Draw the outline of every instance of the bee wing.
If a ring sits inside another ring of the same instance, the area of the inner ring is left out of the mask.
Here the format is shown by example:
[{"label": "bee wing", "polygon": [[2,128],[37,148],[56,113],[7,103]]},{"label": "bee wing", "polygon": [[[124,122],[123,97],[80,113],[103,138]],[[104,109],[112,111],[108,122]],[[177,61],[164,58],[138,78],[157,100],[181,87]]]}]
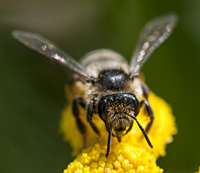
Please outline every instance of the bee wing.
[{"label": "bee wing", "polygon": [[143,29],[140,35],[139,40],[136,47],[131,60],[130,69],[130,76],[133,77],[137,76],[139,73],[141,68],[149,57],[157,47],[167,39],[172,32],[177,22],[177,18],[176,14],[170,13],[157,18],[147,23],[145,27]]},{"label": "bee wing", "polygon": [[37,34],[33,33],[26,32],[22,31],[13,31],[13,36],[19,41],[23,43],[23,44],[36,51],[43,55],[44,55],[62,65],[66,67],[70,70],[76,73],[86,79],[90,79],[90,78],[86,73],[81,65],[68,55],[65,53],[60,49],[53,43],[45,38]]}]

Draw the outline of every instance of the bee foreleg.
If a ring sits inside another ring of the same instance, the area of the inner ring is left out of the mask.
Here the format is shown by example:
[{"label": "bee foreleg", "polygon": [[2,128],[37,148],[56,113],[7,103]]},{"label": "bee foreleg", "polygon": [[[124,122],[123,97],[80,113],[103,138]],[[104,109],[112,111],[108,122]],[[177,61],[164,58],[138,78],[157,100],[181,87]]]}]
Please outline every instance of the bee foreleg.
[{"label": "bee foreleg", "polygon": [[144,103],[148,114],[150,117],[150,121],[147,126],[145,130],[147,132],[149,131],[151,127],[154,120],[154,114],[150,104],[148,100],[149,93],[149,89],[147,85],[143,82],[142,83],[143,96],[146,98],[140,102],[140,108]]},{"label": "bee foreleg", "polygon": [[141,108],[144,103],[148,114],[150,117],[150,122],[148,123],[146,129],[145,127],[145,131],[148,132],[150,129],[154,120],[154,114],[150,104],[149,103],[147,99],[145,99],[141,101],[140,104],[140,106]]},{"label": "bee foreleg", "polygon": [[112,131],[112,122],[110,125],[109,134],[108,138],[107,147],[106,157],[108,157],[109,153],[110,155],[111,145]]},{"label": "bee foreleg", "polygon": [[90,100],[90,102],[87,109],[87,120],[94,131],[96,133],[100,136],[100,133],[97,127],[92,121],[93,116],[94,112],[94,100]]},{"label": "bee foreleg", "polygon": [[76,123],[78,127],[80,132],[83,134],[85,134],[86,129],[85,126],[80,118],[79,104],[80,105],[83,107],[85,107],[85,103],[84,103],[82,98],[80,97],[76,97],[73,101],[72,109],[73,113],[73,115],[74,115],[76,119]]}]

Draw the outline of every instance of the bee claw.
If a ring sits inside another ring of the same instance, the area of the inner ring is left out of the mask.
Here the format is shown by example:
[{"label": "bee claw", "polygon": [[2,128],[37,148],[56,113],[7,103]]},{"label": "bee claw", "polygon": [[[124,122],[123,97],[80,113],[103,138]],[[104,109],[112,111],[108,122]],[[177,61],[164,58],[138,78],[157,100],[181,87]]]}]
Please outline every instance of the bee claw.
[{"label": "bee claw", "polygon": [[117,136],[118,142],[121,142],[121,136]]}]

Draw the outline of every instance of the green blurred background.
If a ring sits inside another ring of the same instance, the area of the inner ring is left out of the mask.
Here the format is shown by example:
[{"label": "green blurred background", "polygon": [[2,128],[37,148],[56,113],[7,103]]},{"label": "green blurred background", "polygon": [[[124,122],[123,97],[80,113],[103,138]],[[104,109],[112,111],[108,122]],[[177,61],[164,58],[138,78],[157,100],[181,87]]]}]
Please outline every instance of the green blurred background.
[{"label": "green blurred background", "polygon": [[199,79],[200,69],[200,1],[196,0],[170,0],[166,1],[156,0],[147,1],[141,0],[63,0],[59,1],[23,0],[14,1],[8,0],[0,0],[0,173],[9,173],[13,172],[18,173],[57,173],[62,171],[72,159],[70,156],[70,146],[62,141],[62,136],[58,132],[58,127],[62,108],[67,104],[64,95],[64,86],[68,78],[69,74],[64,73],[63,69],[50,62],[37,53],[25,47],[10,36],[13,29],[21,29],[39,33],[52,40],[64,50],[77,59],[79,59],[87,52],[95,49],[104,48],[110,48],[120,53],[129,60],[141,29],[146,22],[155,17],[171,11],[176,12],[179,17],[179,24],[170,38],[157,50],[154,53],[143,69],[148,85],[155,93],[163,98],[172,106],[179,132],[174,138],[174,142],[167,147],[167,156],[159,159],[157,164],[169,173],[187,173],[196,171],[200,165],[200,124],[199,93],[200,83]]}]

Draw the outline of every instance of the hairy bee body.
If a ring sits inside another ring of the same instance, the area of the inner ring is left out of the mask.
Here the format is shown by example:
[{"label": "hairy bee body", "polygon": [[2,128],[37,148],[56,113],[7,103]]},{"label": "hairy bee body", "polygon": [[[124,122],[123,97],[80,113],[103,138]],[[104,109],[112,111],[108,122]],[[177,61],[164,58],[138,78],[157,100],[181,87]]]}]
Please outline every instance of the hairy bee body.
[{"label": "hairy bee body", "polygon": [[[73,58],[57,47],[54,43],[39,35],[32,33],[20,31],[14,31],[13,36],[18,40],[34,50],[63,66],[75,73],[73,80],[72,88],[74,95],[72,107],[74,117],[75,117],[77,125],[80,131],[84,136],[86,129],[80,117],[80,112],[79,107],[82,106],[86,111],[86,118],[92,129],[100,136],[100,128],[99,130],[92,120],[94,114],[98,114],[104,123],[108,134],[107,151],[106,156],[109,155],[111,147],[111,136],[117,137],[118,141],[120,142],[123,135],[127,134],[131,129],[133,124],[133,120],[137,123],[150,147],[153,148],[153,147],[146,133],[149,131],[154,120],[154,114],[148,99],[149,90],[143,81],[138,77],[141,69],[144,64],[156,48],[167,39],[175,27],[177,20],[177,15],[170,13],[153,20],[146,24],[142,31],[129,65],[123,57],[114,51],[103,49],[91,52],[84,57],[80,63],[76,62]],[[144,130],[136,118],[140,110],[140,109],[144,104],[147,111],[147,115],[151,118]]]},{"label": "hairy bee body", "polygon": [[[99,50],[97,50],[90,53],[83,57],[81,64],[85,67],[87,74],[96,77],[94,78],[98,78],[101,73],[107,70],[113,71],[116,70],[120,70],[125,73],[128,77],[129,70],[129,66],[126,60],[119,54],[111,50],[103,49]],[[135,78],[133,82],[133,80],[127,80],[125,84],[124,83],[125,87],[117,88],[119,89],[113,88],[109,88],[109,89],[104,85],[99,84],[95,85],[93,85],[90,83],[86,83],[81,86],[79,85],[81,87],[80,90],[84,89],[84,100],[85,100],[87,105],[88,105],[91,99],[95,98],[97,105],[100,98],[101,98],[106,95],[114,94],[119,93],[134,93],[139,100],[140,100],[143,94],[141,87],[141,81],[139,78]],[[119,85],[123,85],[121,80]],[[110,85],[110,81],[106,81],[109,83]],[[113,83],[116,81],[112,81]]]}]

